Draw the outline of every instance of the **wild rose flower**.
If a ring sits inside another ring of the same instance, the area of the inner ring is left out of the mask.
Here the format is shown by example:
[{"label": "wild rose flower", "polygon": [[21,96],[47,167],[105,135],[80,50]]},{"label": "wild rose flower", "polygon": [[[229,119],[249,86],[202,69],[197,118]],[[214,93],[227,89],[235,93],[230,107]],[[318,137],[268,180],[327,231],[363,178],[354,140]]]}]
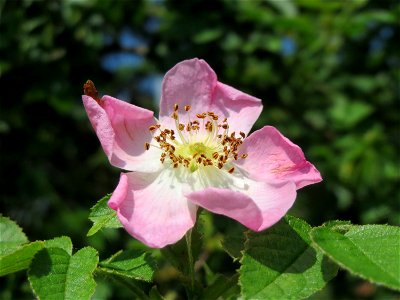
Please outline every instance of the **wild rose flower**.
[{"label": "wild rose flower", "polygon": [[252,230],[261,231],[271,226],[282,218],[295,201],[297,189],[321,181],[321,177],[317,169],[306,160],[301,149],[286,138],[274,127],[266,126],[247,137],[248,132],[261,113],[262,101],[218,81],[215,73],[204,60],[192,59],[181,62],[168,71],[163,81],[159,118],[155,118],[152,111],[132,105],[109,96],[99,98],[89,90],[82,99],[91,123],[111,164],[129,172],[121,174],[119,183],[108,203],[109,207],[117,211],[118,218],[131,235],[151,247],[160,248],[179,241],[195,223],[198,205],[212,212],[233,218]]}]

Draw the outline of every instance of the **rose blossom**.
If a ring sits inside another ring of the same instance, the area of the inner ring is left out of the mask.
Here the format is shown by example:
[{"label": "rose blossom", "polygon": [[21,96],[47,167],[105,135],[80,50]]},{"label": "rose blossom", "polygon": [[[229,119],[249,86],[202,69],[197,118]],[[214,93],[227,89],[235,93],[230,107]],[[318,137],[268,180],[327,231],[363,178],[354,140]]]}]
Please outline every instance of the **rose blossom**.
[{"label": "rose blossom", "polygon": [[163,81],[159,118],[155,118],[152,111],[106,96],[98,99],[88,83],[83,102],[91,123],[111,164],[129,172],[121,174],[119,183],[108,203],[109,207],[116,211],[119,219],[127,231],[134,237],[150,247],[160,248],[179,241],[195,223],[198,205],[212,212],[233,218],[254,231],[261,231],[271,226],[282,218],[295,201],[297,189],[322,180],[319,171],[305,158],[301,149],[286,138],[274,127],[266,126],[246,137],[262,110],[262,101],[218,81],[215,73],[204,60],[192,59],[179,63],[167,72]]}]

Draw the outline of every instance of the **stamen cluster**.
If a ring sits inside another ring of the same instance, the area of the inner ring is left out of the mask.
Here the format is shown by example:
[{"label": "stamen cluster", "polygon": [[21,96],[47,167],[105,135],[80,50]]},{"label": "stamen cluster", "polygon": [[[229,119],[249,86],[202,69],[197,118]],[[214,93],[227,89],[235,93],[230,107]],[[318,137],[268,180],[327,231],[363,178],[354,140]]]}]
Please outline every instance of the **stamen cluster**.
[{"label": "stamen cluster", "polygon": [[[227,172],[234,173],[234,167],[230,166],[229,162],[233,160],[245,159],[249,154],[243,154],[239,156],[238,151],[243,142],[245,135],[242,131],[237,137],[235,132],[229,133],[229,125],[226,117],[222,122],[218,122],[220,118],[212,111],[196,114],[196,119],[192,121],[189,114],[187,123],[181,123],[179,116],[179,106],[175,103],[174,110],[171,116],[175,121],[175,130],[166,128],[161,128],[161,124],[156,124],[149,127],[149,131],[153,133],[153,138],[158,144],[158,146],[149,143],[145,143],[146,150],[149,150],[150,146],[156,147],[162,150],[160,161],[163,163],[169,160],[174,168],[181,166],[188,168],[192,172],[196,171],[199,167],[215,167],[222,169],[228,163]],[[191,107],[187,105],[183,107],[186,113],[190,111]]]}]

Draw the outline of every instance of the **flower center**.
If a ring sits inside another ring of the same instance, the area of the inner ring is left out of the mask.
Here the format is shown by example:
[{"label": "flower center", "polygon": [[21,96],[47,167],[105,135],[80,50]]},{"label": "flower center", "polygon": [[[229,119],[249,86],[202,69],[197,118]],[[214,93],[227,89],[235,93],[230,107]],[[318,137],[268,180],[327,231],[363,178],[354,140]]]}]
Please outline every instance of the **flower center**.
[{"label": "flower center", "polygon": [[169,162],[175,169],[181,166],[188,168],[189,172],[194,172],[200,168],[207,167],[213,167],[221,169],[225,169],[230,173],[234,173],[234,167],[230,164],[234,160],[247,158],[247,154],[238,155],[238,150],[245,137],[245,133],[241,132],[237,138],[235,132],[229,133],[229,127],[226,117],[222,122],[218,122],[219,118],[214,112],[206,112],[196,115],[196,119],[192,121],[189,114],[190,106],[185,106],[184,109],[188,116],[188,123],[180,123],[179,112],[179,106],[175,104],[173,113],[171,116],[175,122],[175,129],[164,128],[159,124],[150,126],[149,129],[153,134],[153,139],[159,145],[144,143],[147,151],[151,145],[162,150],[160,158],[161,163],[165,163]]}]

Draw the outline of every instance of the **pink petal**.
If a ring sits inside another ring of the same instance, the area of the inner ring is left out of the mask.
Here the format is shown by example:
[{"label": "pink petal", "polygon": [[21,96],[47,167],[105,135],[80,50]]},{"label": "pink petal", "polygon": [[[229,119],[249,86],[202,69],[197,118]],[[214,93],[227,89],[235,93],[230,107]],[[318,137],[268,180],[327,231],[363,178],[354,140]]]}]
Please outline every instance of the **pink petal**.
[{"label": "pink petal", "polygon": [[149,131],[149,126],[156,123],[153,112],[119,100],[109,96],[104,96],[101,100],[101,106],[92,98],[88,96],[83,96],[82,98],[88,116],[92,125],[111,164],[117,167],[132,171],[139,170],[145,172],[153,172],[160,169],[159,152],[157,148],[150,148],[150,152],[145,150],[145,143],[151,141],[152,137]]},{"label": "pink petal", "polygon": [[181,192],[182,184],[177,181],[172,173],[171,169],[166,169],[159,173],[148,173],[132,172],[121,175],[120,181],[109,202],[109,206],[116,211],[119,219],[128,233],[145,244],[154,248],[161,248],[165,246],[179,241],[194,224],[196,219],[196,213],[197,207],[186,199]]},{"label": "pink petal", "polygon": [[252,181],[247,181],[247,190],[235,191],[230,189],[214,188],[213,187],[191,193],[186,195],[190,201],[206,209],[215,213],[225,215],[238,221],[247,227],[255,231],[260,231],[271,226],[280,220],[286,213],[293,204],[296,197],[296,192],[295,185],[290,182],[275,184],[270,184],[262,182]]},{"label": "pink petal", "polygon": [[[179,104],[179,115],[182,123],[188,123],[190,114],[192,120],[195,119],[196,114],[211,111],[215,112],[222,119],[226,117],[229,120],[230,132],[236,131],[238,133],[242,131],[247,134],[261,113],[262,107],[261,100],[217,81],[217,76],[210,66],[203,60],[196,59],[186,60],[176,65],[165,75],[162,86],[162,94],[160,106],[160,122],[165,126],[170,127],[174,127],[174,120],[170,117],[174,111],[174,104]],[[184,105],[190,105],[191,109],[188,113],[184,111]]]},{"label": "pink petal", "polygon": [[180,107],[180,114],[185,124],[188,120],[188,118],[184,116],[187,114],[183,109],[186,104],[191,106],[189,113],[194,119],[197,113],[201,113],[208,110],[211,99],[213,90],[216,84],[216,74],[205,61],[194,58],[196,59],[186,60],[179,63],[167,72],[162,83],[162,93],[160,105],[160,122],[164,125],[169,125],[173,121],[170,117],[174,111],[174,103],[178,104]]},{"label": "pink petal", "polygon": [[249,137],[245,139],[243,144],[240,148],[240,154],[247,153],[249,157],[237,161],[237,165],[250,174],[252,178],[273,182],[280,182],[291,181],[295,182],[297,189],[301,188],[305,186],[319,182],[322,180],[320,173],[311,163],[306,160],[301,149],[281,134],[276,128],[270,126],[266,126],[261,129],[252,133]]},{"label": "pink petal", "polygon": [[261,100],[222,83],[218,82],[213,94],[212,104],[209,109],[218,115],[228,118],[229,128],[229,132],[235,131],[237,134],[241,131],[247,134],[260,115],[263,107]]}]

